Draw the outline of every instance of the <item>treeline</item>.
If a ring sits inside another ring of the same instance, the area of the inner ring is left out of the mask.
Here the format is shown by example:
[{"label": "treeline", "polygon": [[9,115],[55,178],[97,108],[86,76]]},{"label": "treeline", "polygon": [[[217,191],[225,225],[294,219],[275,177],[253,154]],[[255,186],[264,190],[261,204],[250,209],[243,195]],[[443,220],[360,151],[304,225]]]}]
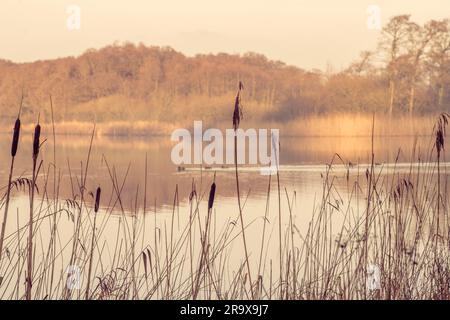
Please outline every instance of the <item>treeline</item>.
[{"label": "treeline", "polygon": [[450,111],[450,20],[426,22],[423,26],[413,22],[408,15],[393,17],[382,29],[378,46],[371,52],[363,52],[360,57],[346,69],[338,72],[308,71],[276,61],[268,60],[265,56],[254,53],[235,55],[221,53],[188,57],[168,47],[149,47],[131,44],[112,45],[99,50],[90,50],[78,57],[70,57],[47,61],[19,64],[0,60],[0,105],[3,121],[11,121],[16,115],[22,89],[26,93],[21,117],[35,120],[39,111],[41,119],[50,120],[49,95],[52,94],[56,121],[95,121],[99,122],[148,120],[173,123],[196,119],[215,122],[229,120],[232,100],[239,80],[245,84],[245,117],[257,120],[286,121],[309,115],[357,112],[403,113],[416,115]]}]

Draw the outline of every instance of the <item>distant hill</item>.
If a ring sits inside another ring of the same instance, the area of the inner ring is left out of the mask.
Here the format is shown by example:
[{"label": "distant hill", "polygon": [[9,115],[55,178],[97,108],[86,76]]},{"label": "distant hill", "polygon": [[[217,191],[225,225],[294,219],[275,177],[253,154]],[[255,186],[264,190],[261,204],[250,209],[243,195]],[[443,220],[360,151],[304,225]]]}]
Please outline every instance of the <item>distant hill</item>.
[{"label": "distant hill", "polygon": [[[177,123],[199,119],[209,122],[229,121],[238,82],[242,81],[245,87],[243,99],[246,119],[282,122],[313,114],[358,113],[376,112],[386,113],[389,90],[389,80],[386,72],[371,66],[368,61],[356,62],[346,70],[336,73],[324,73],[318,70],[308,71],[276,61],[271,61],[261,54],[249,53],[241,55],[219,54],[198,55],[190,58],[168,47],[147,47],[142,45],[125,44],[109,46],[98,50],[90,50],[78,57],[70,57],[30,63],[16,63],[0,60],[0,107],[2,111],[1,121],[11,123],[17,113],[22,87],[26,95],[22,112],[22,118],[33,122],[40,111],[41,121],[50,121],[49,95],[52,94],[56,121],[95,121],[99,123],[114,121],[147,121]],[[437,112],[434,91],[427,85],[418,83],[415,93],[415,113]],[[396,112],[406,112],[408,92],[407,87],[402,88],[400,80],[396,94]],[[450,105],[450,97],[445,95],[440,109],[447,110]]]},{"label": "distant hill", "polygon": [[[289,97],[301,93],[307,99],[311,99],[322,84],[322,75],[318,72],[307,72],[298,68],[276,61],[271,61],[262,55],[251,53],[240,55],[219,54],[188,57],[170,48],[137,46],[130,44],[109,46],[99,50],[90,50],[78,57],[70,57],[53,60],[19,64],[0,60],[0,106],[4,120],[15,116],[23,85],[26,96],[22,114],[24,118],[36,116],[39,110],[43,119],[49,119],[49,93],[53,98],[56,120],[69,120],[90,121],[95,119],[99,122],[117,120],[152,120],[167,121],[182,120],[189,116],[199,116],[212,120],[229,117],[238,83],[241,79],[245,86],[245,104],[257,108],[254,112],[261,116],[274,112]],[[304,103],[302,112],[310,112],[314,105],[310,103]]]}]

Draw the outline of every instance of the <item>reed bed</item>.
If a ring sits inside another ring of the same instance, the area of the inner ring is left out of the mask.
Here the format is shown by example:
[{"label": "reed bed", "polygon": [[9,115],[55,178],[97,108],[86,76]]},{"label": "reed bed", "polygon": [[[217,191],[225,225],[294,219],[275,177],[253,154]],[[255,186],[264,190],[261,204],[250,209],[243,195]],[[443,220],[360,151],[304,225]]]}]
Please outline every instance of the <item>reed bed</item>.
[{"label": "reed bed", "polygon": [[[284,136],[297,137],[370,137],[372,117],[368,114],[352,113],[336,113],[338,114],[309,115],[296,120],[279,122],[267,120],[255,120],[248,114],[245,125],[249,127],[275,128],[282,127]],[[118,137],[167,137],[174,130],[181,127],[188,129],[192,127],[193,121],[176,121],[172,122],[158,121],[134,120],[136,121],[121,121],[97,122],[96,136],[105,138]],[[400,114],[395,116],[395,122],[387,115],[377,115],[378,123],[375,132],[375,136],[409,136],[413,135],[426,136],[430,134],[430,129],[434,124],[437,117],[430,115],[416,115],[412,116]],[[91,135],[92,123],[88,121],[60,121],[55,122],[56,131],[58,135],[86,137]],[[205,125],[213,124],[216,128],[225,129],[230,127],[229,122],[218,123],[209,121],[203,121]],[[24,123],[21,130],[25,133],[32,133],[35,125]],[[43,130],[50,130],[52,126],[51,118],[41,122]],[[0,133],[9,133],[8,125],[3,125],[0,129]],[[402,123],[402,126],[396,126],[395,123]]]},{"label": "reed bed", "polygon": [[[110,180],[111,194],[103,194],[101,185],[95,190],[88,190],[86,181],[90,174],[89,165],[95,127],[92,131],[86,161],[80,164],[79,176],[74,174],[68,160],[72,193],[70,199],[61,199],[58,194],[60,177],[55,163],[47,164],[39,159],[40,129],[36,125],[32,151],[32,183],[21,183],[19,189],[28,192],[29,220],[24,219],[20,211],[10,222],[4,237],[0,265],[0,299],[288,299],[450,299],[450,222],[448,217],[447,174],[445,165],[445,130],[449,117],[442,114],[433,129],[433,136],[426,154],[417,154],[417,162],[411,162],[408,172],[396,170],[397,159],[389,168],[376,164],[374,153],[370,164],[350,164],[335,153],[322,175],[322,190],[314,205],[309,223],[300,227],[296,218],[306,209],[296,205],[296,192],[283,187],[280,182],[281,171],[277,170],[275,188],[271,176],[267,177],[266,210],[260,214],[262,226],[247,218],[244,197],[239,188],[239,171],[236,164],[237,207],[225,224],[218,224],[215,208],[219,201],[215,195],[220,186],[215,177],[211,179],[201,176],[193,180],[186,206],[180,205],[178,189],[175,185],[171,214],[162,214],[147,193],[147,183],[152,183],[145,166],[143,190],[136,186],[135,199],[128,210],[122,198],[127,181],[128,169],[123,173],[103,158]],[[1,211],[8,212],[7,198],[18,178],[11,173],[12,178],[0,204]],[[239,86],[233,118],[235,130],[242,119]],[[258,228],[258,246],[249,247],[246,237],[253,228]],[[270,211],[269,201],[276,201],[278,210]],[[53,190],[47,187],[50,179],[55,181]],[[375,118],[372,122],[372,137],[376,127]],[[346,170],[335,170],[337,164]]]}]

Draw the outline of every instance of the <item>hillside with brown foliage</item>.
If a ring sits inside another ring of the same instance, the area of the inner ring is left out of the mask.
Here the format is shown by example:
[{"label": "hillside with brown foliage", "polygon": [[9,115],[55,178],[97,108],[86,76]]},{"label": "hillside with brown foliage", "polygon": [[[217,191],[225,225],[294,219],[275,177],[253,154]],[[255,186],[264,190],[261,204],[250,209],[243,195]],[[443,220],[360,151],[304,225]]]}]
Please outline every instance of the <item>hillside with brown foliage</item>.
[{"label": "hillside with brown foliage", "polygon": [[372,52],[365,52],[347,69],[337,72],[308,71],[276,61],[272,61],[259,54],[251,53],[236,55],[222,53],[189,57],[168,47],[149,47],[131,44],[112,45],[99,50],[90,50],[78,57],[69,57],[53,60],[19,64],[7,61],[0,61],[0,105],[3,123],[12,123],[16,115],[21,93],[24,87],[25,97],[22,113],[23,120],[35,121],[39,111],[42,122],[50,120],[49,95],[52,94],[56,122],[83,121],[102,123],[114,121],[149,121],[172,124],[199,119],[211,123],[229,121],[232,100],[239,80],[244,83],[245,118],[250,120],[284,122],[306,116],[342,113],[399,113],[419,115],[436,113],[450,110],[450,46],[449,21],[431,21],[421,26],[411,21],[409,16],[399,16],[391,19],[381,32],[379,46]]}]

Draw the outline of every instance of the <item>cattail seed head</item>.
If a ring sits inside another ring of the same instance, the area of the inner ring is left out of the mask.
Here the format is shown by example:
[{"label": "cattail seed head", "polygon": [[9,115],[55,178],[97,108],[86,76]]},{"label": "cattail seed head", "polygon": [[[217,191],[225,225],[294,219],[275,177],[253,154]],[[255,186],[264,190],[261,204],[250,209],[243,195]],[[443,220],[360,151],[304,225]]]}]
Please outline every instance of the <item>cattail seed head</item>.
[{"label": "cattail seed head", "polygon": [[448,120],[450,116],[446,113],[442,113],[439,117],[436,126],[436,131],[435,133],[436,137],[435,141],[435,145],[437,152],[438,157],[439,159],[442,150],[444,150],[445,146],[445,141],[446,127],[448,124]]},{"label": "cattail seed head", "polygon": [[439,156],[444,146],[444,136],[442,131],[440,130],[439,129],[436,133],[436,148]]},{"label": "cattail seed head", "polygon": [[33,149],[33,158],[37,158],[39,153],[40,141],[41,126],[38,123],[35,128],[34,134]]},{"label": "cattail seed head", "polygon": [[208,210],[212,209],[214,201],[215,195],[216,185],[213,181],[213,185],[212,183],[209,196],[208,205]]},{"label": "cattail seed head", "polygon": [[94,212],[97,213],[99,208],[100,199],[101,193],[101,189],[102,188],[98,187],[96,193],[95,203]]},{"label": "cattail seed head", "polygon": [[13,138],[11,150],[11,156],[14,157],[15,157],[17,152],[19,140],[20,131],[20,127],[21,123],[19,118],[17,118],[17,119],[14,126]]},{"label": "cattail seed head", "polygon": [[240,121],[243,116],[241,104],[241,98],[240,93],[241,95],[241,90],[243,90],[243,85],[241,81],[239,82],[238,91],[235,100],[235,105],[233,115],[233,127],[235,131],[238,129],[240,122]]}]

